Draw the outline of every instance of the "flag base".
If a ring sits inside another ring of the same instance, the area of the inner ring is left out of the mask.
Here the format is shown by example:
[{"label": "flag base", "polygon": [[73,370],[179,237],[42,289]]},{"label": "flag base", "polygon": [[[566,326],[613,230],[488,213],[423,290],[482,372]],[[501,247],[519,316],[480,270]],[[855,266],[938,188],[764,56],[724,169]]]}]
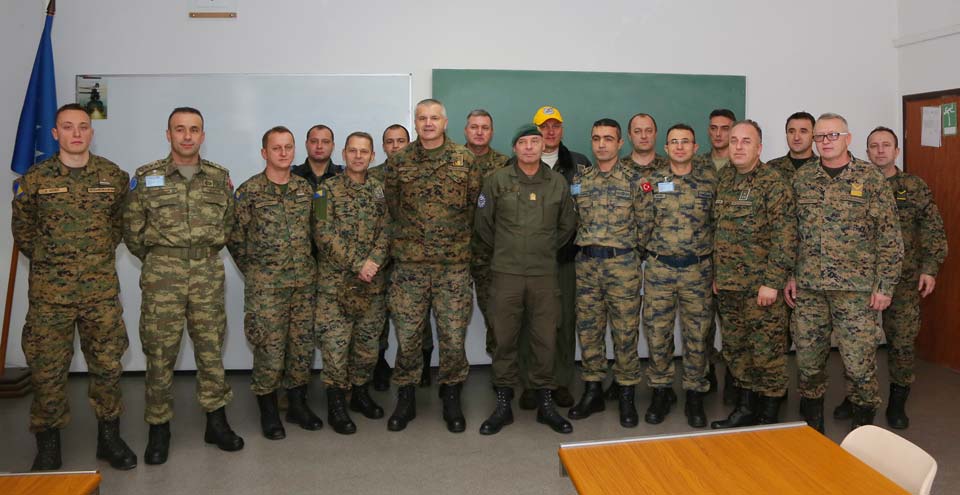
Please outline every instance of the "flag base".
[{"label": "flag base", "polygon": [[17,368],[6,368],[0,378],[0,398],[18,398],[32,393],[30,369],[25,367],[19,367]]}]

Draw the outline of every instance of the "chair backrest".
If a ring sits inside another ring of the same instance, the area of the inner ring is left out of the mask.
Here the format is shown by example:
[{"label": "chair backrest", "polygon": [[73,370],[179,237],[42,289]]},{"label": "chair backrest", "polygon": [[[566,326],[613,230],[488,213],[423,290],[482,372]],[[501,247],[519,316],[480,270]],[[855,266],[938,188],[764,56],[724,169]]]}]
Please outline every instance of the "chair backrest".
[{"label": "chair backrest", "polygon": [[887,430],[871,425],[867,425],[858,428],[848,434],[840,446],[914,495],[929,495],[937,469],[937,464],[934,458],[919,447],[905,439]]}]

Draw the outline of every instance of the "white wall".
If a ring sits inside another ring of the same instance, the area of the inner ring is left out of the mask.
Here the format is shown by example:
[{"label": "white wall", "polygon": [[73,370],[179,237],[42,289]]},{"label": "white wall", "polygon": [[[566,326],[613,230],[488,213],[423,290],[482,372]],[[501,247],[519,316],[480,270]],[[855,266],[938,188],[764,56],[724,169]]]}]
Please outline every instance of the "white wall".
[{"label": "white wall", "polygon": [[[785,153],[782,125],[786,115],[801,109],[816,114],[830,110],[847,116],[858,143],[873,126],[883,123],[898,129],[897,52],[891,45],[897,29],[897,6],[894,0],[808,1],[799,4],[758,0],[698,1],[616,0],[589,2],[565,0],[524,2],[491,0],[485,2],[376,0],[348,2],[307,0],[241,1],[238,20],[189,20],[186,1],[88,0],[60,3],[53,34],[60,103],[73,100],[73,76],[80,73],[413,73],[414,100],[429,96],[431,68],[560,70],[747,75],[747,113],[767,129],[765,159]],[[19,111],[44,18],[42,0],[3,1],[0,34],[5,70],[0,72],[0,148],[10,157]],[[25,313],[25,263],[21,262],[7,365],[23,365],[19,336]],[[0,186],[0,221],[9,233],[11,188]],[[470,360],[482,361],[482,335],[472,331]],[[10,235],[0,237],[0,264],[6,266],[12,243]],[[303,105],[322,121],[324,111]],[[451,122],[452,133],[459,138],[460,122]],[[4,166],[0,178],[15,179]]]},{"label": "white wall", "polygon": [[[955,0],[898,0],[898,40],[914,43],[902,46],[898,49],[899,72],[899,94],[905,95],[942,90],[960,88],[960,64],[957,59],[960,52],[960,3]],[[934,32],[938,37],[928,40]]]}]

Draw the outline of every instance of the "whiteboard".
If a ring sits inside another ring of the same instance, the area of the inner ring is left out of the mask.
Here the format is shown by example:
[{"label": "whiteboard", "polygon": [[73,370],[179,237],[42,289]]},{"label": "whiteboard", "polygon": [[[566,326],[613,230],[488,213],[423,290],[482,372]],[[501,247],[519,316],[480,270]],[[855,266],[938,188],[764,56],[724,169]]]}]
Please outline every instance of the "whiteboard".
[{"label": "whiteboard", "polygon": [[[341,152],[346,136],[355,131],[364,131],[374,135],[376,155],[374,165],[386,159],[379,145],[382,132],[389,125],[400,123],[410,129],[412,120],[411,74],[383,75],[331,75],[197,74],[191,75],[96,75],[78,76],[77,80],[101,77],[108,119],[92,121],[95,132],[91,152],[109,158],[132,175],[139,166],[167,156],[170,148],[165,136],[167,118],[174,107],[193,106],[203,113],[206,137],[200,156],[229,168],[235,187],[265,168],[260,154],[262,133],[277,124],[291,128],[296,140],[295,164],[302,163],[306,156],[304,141],[307,130],[319,122],[333,129],[335,137],[334,163],[342,164]],[[121,245],[117,253],[121,295],[130,346],[123,359],[124,370],[137,371],[146,368],[138,328],[140,312],[140,262]],[[225,248],[220,254],[226,264],[226,306],[228,326],[224,349],[224,364],[227,369],[252,369],[252,353],[243,335],[243,280]],[[195,366],[192,344],[185,332],[176,369],[193,370]],[[74,372],[86,369],[78,346],[71,368]]]}]

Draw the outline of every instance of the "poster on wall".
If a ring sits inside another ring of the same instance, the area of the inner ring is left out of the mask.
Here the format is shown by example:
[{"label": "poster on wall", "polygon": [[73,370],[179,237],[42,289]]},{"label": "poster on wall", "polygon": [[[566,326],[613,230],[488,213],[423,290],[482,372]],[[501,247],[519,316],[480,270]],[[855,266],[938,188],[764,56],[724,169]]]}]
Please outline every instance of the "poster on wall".
[{"label": "poster on wall", "polygon": [[943,136],[952,136],[957,135],[957,103],[955,102],[945,104],[941,105]]},{"label": "poster on wall", "polygon": [[922,119],[921,146],[930,147],[941,147],[941,127],[942,123],[940,106],[936,106],[928,107],[926,106],[922,108]]},{"label": "poster on wall", "polygon": [[85,108],[90,115],[92,120],[106,120],[108,116],[107,93],[107,82],[103,77],[97,76],[92,76],[78,75],[76,78],[76,102]]}]

